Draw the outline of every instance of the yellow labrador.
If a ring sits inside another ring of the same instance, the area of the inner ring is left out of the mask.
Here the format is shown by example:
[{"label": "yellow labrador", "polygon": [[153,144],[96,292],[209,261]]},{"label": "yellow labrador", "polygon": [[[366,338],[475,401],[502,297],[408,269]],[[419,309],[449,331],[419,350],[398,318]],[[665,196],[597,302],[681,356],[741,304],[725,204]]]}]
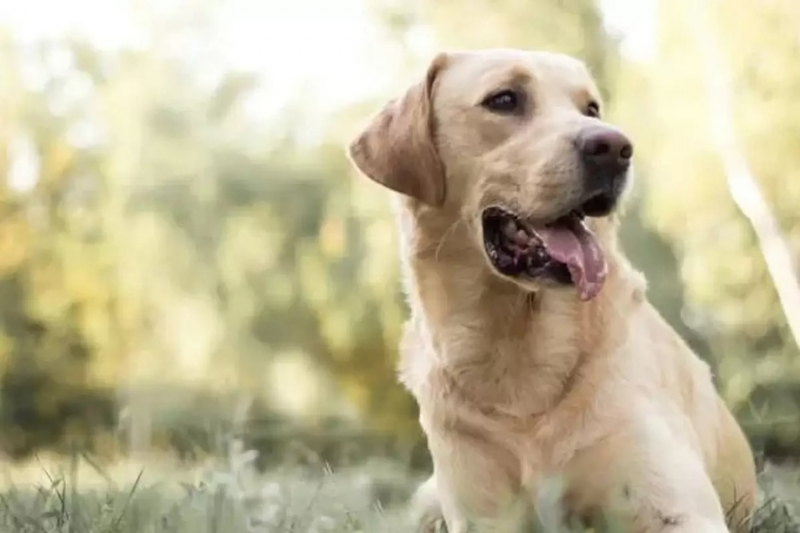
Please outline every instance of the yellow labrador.
[{"label": "yellow labrador", "polygon": [[440,53],[422,80],[375,115],[348,147],[349,159],[366,176],[395,192],[405,289],[412,311],[402,339],[401,379],[417,400],[435,471],[414,497],[423,530],[441,516],[451,533],[470,531],[519,531],[529,507],[543,514],[546,489],[558,480],[559,507],[565,515],[591,524],[610,514],[633,532],[724,532],[745,530],[756,499],[755,467],[747,440],[713,387],[709,367],[694,354],[644,297],[644,280],[622,256],[617,240],[617,207],[629,184],[633,145],[622,132],[601,120],[602,106],[595,83],[581,61],[559,54],[502,49]]}]

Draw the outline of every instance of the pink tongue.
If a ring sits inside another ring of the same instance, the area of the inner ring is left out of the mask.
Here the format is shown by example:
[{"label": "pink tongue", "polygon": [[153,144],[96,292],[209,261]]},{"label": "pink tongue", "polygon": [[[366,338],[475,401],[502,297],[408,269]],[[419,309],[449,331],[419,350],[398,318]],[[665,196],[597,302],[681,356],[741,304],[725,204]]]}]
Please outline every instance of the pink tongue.
[{"label": "pink tongue", "polygon": [[536,232],[542,239],[545,247],[552,258],[567,265],[573,281],[577,287],[582,300],[587,301],[595,297],[599,292],[605,279],[607,270],[603,252],[594,236],[581,220],[571,219],[569,225],[565,224],[554,227],[537,228]]}]

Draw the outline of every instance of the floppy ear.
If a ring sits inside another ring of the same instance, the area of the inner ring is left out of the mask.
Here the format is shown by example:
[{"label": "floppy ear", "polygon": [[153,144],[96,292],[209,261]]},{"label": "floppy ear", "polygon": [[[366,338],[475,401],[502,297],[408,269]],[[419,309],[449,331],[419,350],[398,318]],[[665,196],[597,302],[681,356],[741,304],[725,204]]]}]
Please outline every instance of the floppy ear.
[{"label": "floppy ear", "polygon": [[439,54],[429,66],[424,80],[414,85],[401,97],[390,102],[377,114],[348,146],[348,155],[357,168],[367,177],[395,191],[415,198],[433,206],[442,206],[445,196],[445,179],[444,170],[433,137],[432,96],[434,83],[437,75],[446,62],[446,54]]}]

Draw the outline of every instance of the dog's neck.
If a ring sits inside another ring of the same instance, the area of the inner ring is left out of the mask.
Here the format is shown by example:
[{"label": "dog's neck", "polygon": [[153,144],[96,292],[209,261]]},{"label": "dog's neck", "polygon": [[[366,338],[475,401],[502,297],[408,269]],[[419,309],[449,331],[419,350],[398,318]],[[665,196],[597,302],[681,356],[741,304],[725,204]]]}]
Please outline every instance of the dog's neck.
[{"label": "dog's neck", "polygon": [[[605,345],[619,342],[624,329],[625,301],[611,300],[611,295],[627,294],[629,303],[641,300],[643,288],[634,273],[615,250],[608,250],[609,272],[604,289],[593,301],[581,302],[576,292],[568,289],[545,289],[533,294],[494,274],[476,244],[473,229],[459,217],[406,205],[400,213],[401,252],[404,262],[405,287],[412,309],[412,323],[424,346],[432,363],[431,371],[440,373],[473,402],[501,410],[506,406],[524,406],[525,412],[507,414],[526,416],[548,410],[563,397],[581,365],[588,364],[587,354],[602,353]],[[603,235],[605,246],[616,247],[614,234]],[[402,357],[418,357],[413,352]]]}]

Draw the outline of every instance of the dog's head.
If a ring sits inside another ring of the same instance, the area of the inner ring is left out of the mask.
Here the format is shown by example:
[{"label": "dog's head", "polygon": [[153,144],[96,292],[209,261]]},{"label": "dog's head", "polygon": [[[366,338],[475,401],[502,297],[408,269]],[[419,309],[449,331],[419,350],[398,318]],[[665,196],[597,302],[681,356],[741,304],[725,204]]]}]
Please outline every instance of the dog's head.
[{"label": "dog's head", "polygon": [[462,218],[474,237],[474,244],[493,271],[531,291],[554,286],[575,285],[582,299],[590,299],[599,292],[606,275],[604,219],[613,213],[626,189],[633,148],[625,134],[601,120],[602,106],[596,85],[582,62],[560,54],[511,50],[487,50],[440,54],[428,68],[426,76],[403,95],[385,106],[348,147],[350,158],[364,175],[414,200],[422,207]]}]

